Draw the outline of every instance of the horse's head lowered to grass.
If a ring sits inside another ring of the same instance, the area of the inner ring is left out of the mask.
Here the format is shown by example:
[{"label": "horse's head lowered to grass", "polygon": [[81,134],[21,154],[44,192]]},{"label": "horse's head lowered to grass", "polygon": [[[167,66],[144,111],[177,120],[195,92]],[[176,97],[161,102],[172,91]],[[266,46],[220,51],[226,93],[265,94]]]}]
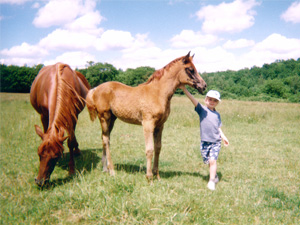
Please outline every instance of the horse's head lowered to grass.
[{"label": "horse's head lowered to grass", "polygon": [[57,162],[61,157],[63,153],[64,150],[63,145],[64,140],[68,138],[69,137],[64,137],[64,133],[63,129],[59,130],[57,130],[55,135],[51,134],[52,130],[48,130],[48,132],[44,133],[40,127],[36,125],[35,124],[36,133],[41,137],[42,141],[42,142],[38,148],[38,152],[40,163],[40,165],[38,175],[36,179],[35,177],[35,183],[40,186],[42,186],[48,182]]},{"label": "horse's head lowered to grass", "polygon": [[[37,185],[42,186],[48,182],[57,162],[61,157],[64,151],[63,142],[68,138],[68,147],[70,151],[69,174],[75,174],[75,165],[74,156],[79,155],[80,151],[78,147],[78,143],[75,136],[75,129],[79,113],[82,111],[85,105],[84,99],[90,87],[87,81],[83,75],[77,71],[73,71],[67,64],[57,63],[58,64],[47,66],[42,68],[32,84],[30,94],[30,100],[33,107],[41,116],[41,121],[43,126],[43,130],[39,126],[35,126],[36,133],[41,137],[42,142],[38,148],[38,154],[40,162],[39,172],[35,181]],[[65,137],[64,136],[65,131],[69,135]]]},{"label": "horse's head lowered to grass", "polygon": [[182,62],[184,65],[184,69],[179,76],[179,80],[181,84],[185,84],[190,86],[198,90],[199,92],[199,93],[203,94],[207,86],[206,83],[198,73],[193,63],[193,59],[194,55],[192,56],[190,56],[190,51],[186,56],[182,58]]}]

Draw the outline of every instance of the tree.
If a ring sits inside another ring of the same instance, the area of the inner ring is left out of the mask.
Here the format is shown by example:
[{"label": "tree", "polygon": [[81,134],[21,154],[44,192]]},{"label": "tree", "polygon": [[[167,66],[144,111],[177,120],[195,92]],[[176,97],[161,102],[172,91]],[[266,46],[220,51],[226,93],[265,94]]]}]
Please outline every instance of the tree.
[{"label": "tree", "polygon": [[21,67],[12,65],[11,66],[7,66],[2,64],[0,68],[1,74],[1,92],[11,92],[26,93],[30,92],[30,88],[32,83],[34,79],[37,75],[39,71],[43,66],[44,65],[38,65],[32,68],[25,66]]},{"label": "tree", "polygon": [[267,80],[265,83],[263,90],[263,92],[271,96],[272,97],[280,97],[278,98],[286,97],[286,93],[287,91],[286,87],[282,81],[278,79],[273,79],[275,80]]},{"label": "tree", "polygon": [[118,75],[116,79],[120,82],[130,86],[136,86],[147,81],[150,76],[154,73],[155,69],[151,67],[139,67],[135,69],[127,69],[125,72],[121,71]]},{"label": "tree", "polygon": [[119,72],[118,71],[113,65],[106,63],[105,64],[101,63],[95,63],[97,64],[92,63],[91,66],[88,67],[85,72],[83,72],[91,86],[92,87],[98,86],[100,84],[109,81],[114,81]]}]

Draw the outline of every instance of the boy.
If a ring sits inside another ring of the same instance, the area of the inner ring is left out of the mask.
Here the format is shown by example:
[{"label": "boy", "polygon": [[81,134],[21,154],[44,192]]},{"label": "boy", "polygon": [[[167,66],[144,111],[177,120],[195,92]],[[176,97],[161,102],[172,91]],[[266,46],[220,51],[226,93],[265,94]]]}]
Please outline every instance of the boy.
[{"label": "boy", "polygon": [[217,170],[217,161],[220,149],[221,149],[221,140],[223,139],[225,147],[229,145],[229,141],[228,140],[220,128],[222,124],[220,115],[215,109],[218,104],[220,100],[220,93],[214,90],[210,90],[207,94],[205,100],[205,106],[201,105],[185,87],[184,85],[180,87],[195,106],[195,110],[198,114],[200,118],[201,147],[201,153],[203,160],[204,164],[209,164],[210,178],[207,187],[211,190],[215,190],[215,185],[219,180],[216,172]]}]

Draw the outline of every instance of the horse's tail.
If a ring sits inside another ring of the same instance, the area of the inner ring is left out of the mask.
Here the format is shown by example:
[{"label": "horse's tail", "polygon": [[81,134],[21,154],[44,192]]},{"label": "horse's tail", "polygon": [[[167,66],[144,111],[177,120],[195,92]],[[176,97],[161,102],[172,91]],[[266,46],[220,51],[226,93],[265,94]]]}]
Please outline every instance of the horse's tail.
[{"label": "horse's tail", "polygon": [[86,105],[88,109],[90,117],[90,118],[93,122],[97,117],[97,111],[93,98],[94,90],[96,89],[90,89],[86,97]]}]

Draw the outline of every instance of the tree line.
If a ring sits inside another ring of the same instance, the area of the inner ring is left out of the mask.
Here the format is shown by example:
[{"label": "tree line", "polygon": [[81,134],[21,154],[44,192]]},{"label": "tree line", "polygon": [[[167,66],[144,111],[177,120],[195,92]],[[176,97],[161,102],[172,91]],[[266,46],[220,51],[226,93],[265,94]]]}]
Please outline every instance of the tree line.
[{"label": "tree line", "polygon": [[[265,64],[261,67],[246,68],[241,70],[235,71],[228,70],[223,72],[205,73],[200,74],[206,82],[209,90],[214,89],[220,91],[223,99],[234,99],[258,101],[278,101],[295,102],[300,103],[300,58],[297,60],[292,59],[288,60],[278,60],[270,64]],[[156,69],[147,66],[124,70],[116,69],[112,64],[96,62],[89,61],[84,69],[76,69],[85,76],[92,88],[104,82],[111,81],[118,81],[131,86],[136,86],[147,81],[149,77]],[[39,71],[44,65],[40,64],[32,67],[23,66],[21,67],[12,65],[8,66],[1,63],[0,67],[1,79],[1,92],[7,92],[28,93],[32,83]],[[182,90],[177,90],[176,94],[183,94]],[[189,88],[192,93],[196,93],[196,90]]]}]

